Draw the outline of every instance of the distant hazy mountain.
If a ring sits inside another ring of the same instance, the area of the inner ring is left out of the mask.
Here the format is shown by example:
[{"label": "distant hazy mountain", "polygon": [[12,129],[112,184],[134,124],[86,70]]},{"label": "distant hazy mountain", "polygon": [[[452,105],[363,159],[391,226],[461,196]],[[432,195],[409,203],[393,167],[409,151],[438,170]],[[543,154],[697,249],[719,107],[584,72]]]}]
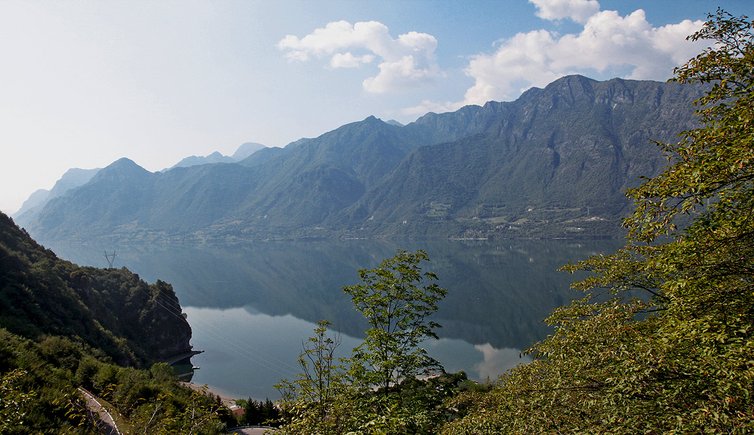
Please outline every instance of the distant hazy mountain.
[{"label": "distant hazy mountain", "polygon": [[[36,215],[50,199],[60,196],[69,190],[86,184],[101,168],[89,169],[71,168],[58,180],[51,190],[39,189],[32,193],[22,205],[20,209],[14,213],[13,218],[23,226],[28,224],[36,219]],[[249,142],[241,145],[232,156],[225,156],[216,151],[206,156],[190,156],[183,159],[171,168],[196,166],[206,164],[238,162],[247,158],[257,151],[267,148],[266,146],[258,143]]]},{"label": "distant hazy mountain", "polygon": [[239,147],[232,156],[233,161],[240,161],[245,159],[261,149],[266,148],[266,146],[262,144],[251,142],[247,142],[239,146]]},{"label": "distant hazy mountain", "polygon": [[17,217],[32,209],[39,207],[44,205],[49,198],[50,190],[44,189],[38,189],[31,194],[24,202],[19,210],[17,210],[14,216]]},{"label": "distant hazy mountain", "polygon": [[299,140],[283,148],[263,148],[237,163],[190,166],[152,174],[125,158],[100,171],[89,183],[70,192],[64,200],[51,200],[27,229],[43,240],[81,238],[100,235],[117,238],[195,238],[199,239],[410,236],[421,237],[593,237],[615,235],[628,203],[622,192],[644,176],[656,175],[665,161],[652,140],[673,141],[679,132],[694,125],[692,101],[702,94],[698,86],[616,79],[600,83],[577,75],[561,78],[543,89],[531,89],[514,102],[490,102],[483,106],[468,106],[451,113],[427,115],[406,126],[394,125],[373,117],[341,127],[316,138]]},{"label": "distant hazy mountain", "polygon": [[223,155],[217,151],[216,151],[206,156],[197,156],[193,155],[182,159],[171,168],[182,167],[187,167],[205,164],[222,163],[228,163],[236,161],[231,157]]},{"label": "distant hazy mountain", "polygon": [[21,226],[36,219],[37,214],[49,200],[63,195],[70,190],[86,184],[101,168],[89,169],[71,168],[57,181],[51,190],[40,189],[31,194],[29,198],[24,202],[22,207],[12,216]]},{"label": "distant hazy mountain", "polygon": [[257,151],[267,147],[261,144],[248,142],[241,145],[232,156],[226,156],[217,151],[214,152],[206,156],[191,156],[184,158],[172,167],[169,169],[180,167],[188,167],[206,164],[223,163],[231,163],[240,161],[248,157]]}]

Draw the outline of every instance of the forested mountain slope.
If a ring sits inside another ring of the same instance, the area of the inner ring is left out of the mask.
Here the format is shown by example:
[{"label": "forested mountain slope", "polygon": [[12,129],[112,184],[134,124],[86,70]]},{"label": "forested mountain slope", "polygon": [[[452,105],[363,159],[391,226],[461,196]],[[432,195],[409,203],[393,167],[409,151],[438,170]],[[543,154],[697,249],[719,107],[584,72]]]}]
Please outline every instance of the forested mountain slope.
[{"label": "forested mountain slope", "polygon": [[0,434],[54,433],[108,433],[93,410],[94,402],[116,418],[107,422],[118,427],[119,433],[223,433],[226,427],[236,423],[227,410],[219,404],[219,400],[181,385],[169,365],[161,361],[190,356],[191,331],[171,286],[160,281],[150,285],[126,269],[80,267],[56,257],[54,253],[37,244],[7,216],[0,212],[0,392]]},{"label": "forested mountain slope", "polygon": [[603,235],[627,211],[628,201],[624,195],[626,189],[637,184],[640,177],[655,175],[666,161],[652,141],[672,141],[681,128],[692,126],[691,112],[685,105],[698,96],[699,89],[678,84],[617,80],[598,82],[579,76],[568,76],[542,89],[532,89],[514,103],[489,103],[480,108],[467,109],[451,114],[425,116],[411,126],[451,137],[463,131],[475,134],[453,141],[420,147],[404,160],[388,178],[350,209],[352,221],[363,220],[367,233],[432,234],[438,232],[471,236],[577,236],[581,234]]},{"label": "forested mountain slope", "polygon": [[618,234],[616,223],[626,212],[625,188],[637,184],[640,176],[655,176],[666,161],[651,141],[672,141],[681,130],[693,127],[691,102],[702,94],[699,86],[615,79],[601,83],[581,76],[567,76],[542,89],[530,89],[514,102],[490,102],[483,106],[468,106],[452,113],[429,114],[404,127],[372,117],[346,125],[318,137],[296,141],[281,149],[264,149],[237,163],[208,164],[151,173],[124,158],[104,169],[87,184],[49,202],[36,218],[22,224],[40,240],[75,239],[103,236],[119,239],[202,239],[411,236],[416,237],[604,237]]},{"label": "forested mountain slope", "polygon": [[101,351],[119,364],[142,366],[190,351],[191,328],[181,314],[181,308],[171,286],[164,282],[148,284],[126,269],[98,269],[90,267],[81,267],[56,257],[54,253],[36,243],[7,216],[0,212],[0,326],[15,334],[34,339],[47,335],[64,336],[83,343]]}]

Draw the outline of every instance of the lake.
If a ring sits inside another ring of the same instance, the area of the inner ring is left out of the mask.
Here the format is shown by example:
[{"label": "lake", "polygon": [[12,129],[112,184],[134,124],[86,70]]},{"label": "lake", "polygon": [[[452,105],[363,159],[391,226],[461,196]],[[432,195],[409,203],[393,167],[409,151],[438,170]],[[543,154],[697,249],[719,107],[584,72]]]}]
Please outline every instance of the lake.
[{"label": "lake", "polygon": [[471,378],[479,380],[494,379],[506,370],[529,359],[520,352],[550,332],[543,320],[553,309],[580,295],[568,287],[574,276],[556,270],[563,264],[617,248],[620,241],[513,240],[501,241],[354,241],[253,242],[223,246],[213,245],[162,244],[114,246],[96,242],[75,245],[55,243],[46,244],[61,257],[80,264],[107,267],[104,251],[116,252],[114,267],[126,267],[151,283],[158,279],[172,283],[193,330],[192,345],[205,352],[191,359],[200,369],[195,372],[193,382],[208,384],[232,397],[279,398],[273,385],[283,378],[292,378],[299,370],[296,362],[304,340],[311,335],[317,321],[327,318],[341,337],[341,355],[345,355],[360,342],[365,323],[342,290],[343,286],[358,283],[358,269],[375,267],[381,260],[395,254],[398,249],[427,251],[431,259],[422,269],[435,272],[448,293],[433,319],[443,326],[437,331],[441,339],[425,343],[429,353],[443,364],[447,371],[464,370]]}]

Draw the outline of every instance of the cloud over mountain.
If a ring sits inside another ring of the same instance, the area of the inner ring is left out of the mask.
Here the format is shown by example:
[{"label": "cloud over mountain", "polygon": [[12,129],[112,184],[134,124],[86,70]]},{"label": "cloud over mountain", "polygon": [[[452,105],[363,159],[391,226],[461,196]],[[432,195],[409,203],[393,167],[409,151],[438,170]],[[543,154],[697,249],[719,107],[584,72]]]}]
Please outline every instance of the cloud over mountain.
[{"label": "cloud over mountain", "polygon": [[[587,74],[598,72],[633,79],[647,79],[664,80],[671,76],[673,68],[694,56],[701,47],[684,39],[702,26],[702,22],[686,20],[679,23],[656,27],[647,21],[643,10],[639,9],[626,16],[621,16],[617,11],[598,11],[587,18],[580,33],[559,35],[555,32],[541,29],[517,34],[500,45],[494,53],[484,53],[473,56],[465,71],[468,76],[474,79],[474,85],[466,91],[463,104],[479,104],[491,100],[515,98],[524,90],[532,86],[540,87],[563,75],[578,73]],[[570,18],[579,23],[586,9],[557,8],[553,6],[567,2],[536,0],[535,4],[538,8],[538,16],[549,19]],[[584,2],[570,1],[570,5]]]},{"label": "cloud over mountain", "polygon": [[346,21],[338,21],[329,23],[300,38],[294,35],[287,35],[278,42],[277,46],[289,60],[305,62],[313,58],[329,58],[329,67],[334,68],[357,68],[377,62],[377,74],[363,80],[363,88],[370,93],[385,93],[427,82],[441,74],[435,58],[437,39],[429,34],[412,31],[400,35],[396,38],[392,37],[387,26],[377,21],[359,22],[352,24]]},{"label": "cloud over mountain", "polygon": [[667,80],[672,74],[673,68],[683,63],[703,49],[703,42],[689,42],[685,38],[700,28],[703,21],[684,20],[678,23],[656,27],[647,21],[644,10],[638,9],[625,16],[611,10],[601,10],[597,0],[530,0],[536,7],[538,17],[549,21],[570,20],[582,26],[580,32],[561,34],[553,30],[541,29],[518,33],[500,42],[492,53],[480,53],[472,56],[463,72],[475,82],[466,91],[462,100],[454,102],[440,102],[424,101],[414,107],[403,109],[404,114],[418,114],[428,111],[443,112],[471,104],[482,104],[491,100],[513,100],[531,86],[541,87],[564,75],[581,74],[604,79],[614,77],[642,80]]}]

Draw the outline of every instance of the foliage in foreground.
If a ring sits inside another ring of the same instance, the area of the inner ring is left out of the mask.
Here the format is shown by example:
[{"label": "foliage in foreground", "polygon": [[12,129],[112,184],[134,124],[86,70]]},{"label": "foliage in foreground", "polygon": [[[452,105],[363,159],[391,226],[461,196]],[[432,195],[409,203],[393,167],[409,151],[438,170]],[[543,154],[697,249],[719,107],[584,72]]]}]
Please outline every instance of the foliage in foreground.
[{"label": "foliage in foreground", "polygon": [[160,281],[150,285],[126,269],[99,269],[78,266],[60,259],[34,241],[9,218],[0,212],[0,433],[97,433],[96,423],[87,410],[78,387],[84,387],[108,402],[109,411],[124,417],[129,431],[137,433],[218,433],[229,420],[226,410],[212,398],[179,385],[169,365],[152,363],[162,358],[189,349],[190,327],[180,313],[180,306],[170,285]]},{"label": "foliage in foreground", "polygon": [[155,364],[148,370],[123,367],[104,362],[93,357],[91,348],[63,337],[46,337],[37,342],[25,339],[0,328],[0,433],[16,434],[35,433],[97,433],[96,422],[87,411],[77,387],[83,387],[108,402],[110,411],[122,415],[129,426],[127,430],[134,433],[219,433],[231,420],[226,409],[213,398],[203,393],[179,385],[170,367],[165,364]]},{"label": "foliage in foreground", "polygon": [[236,401],[237,405],[244,409],[244,413],[238,420],[238,425],[270,425],[275,426],[280,417],[280,411],[270,399],[266,399],[263,401],[258,401],[250,397],[247,399],[241,399]]},{"label": "foliage in foreground", "polygon": [[181,307],[171,285],[161,281],[149,284],[127,269],[102,269],[80,266],[59,258],[51,251],[38,244],[6,215],[0,212],[0,326],[17,335],[32,339],[38,339],[46,335],[63,336],[86,343],[101,356],[121,365],[148,367],[155,362],[190,350],[191,328],[181,314]]},{"label": "foliage in foreground", "polygon": [[391,258],[385,259],[376,269],[360,270],[361,284],[346,287],[344,291],[350,295],[357,310],[363,314],[369,325],[364,342],[354,350],[350,358],[338,360],[334,357],[340,338],[328,334],[329,321],[319,322],[314,335],[305,344],[299,362],[303,371],[296,379],[283,381],[278,387],[284,397],[281,404],[285,424],[281,433],[301,433],[324,434],[357,433],[391,434],[396,433],[435,433],[447,413],[443,405],[444,400],[466,384],[466,374],[447,375],[436,361],[429,357],[421,345],[425,339],[436,338],[435,329],[440,326],[428,319],[447,292],[434,283],[437,278],[432,272],[422,272],[418,264],[429,259],[424,250],[411,253],[401,251]]},{"label": "foliage in foreground", "polygon": [[[451,401],[460,418],[444,427],[443,434],[575,432],[648,433],[751,433],[754,429],[754,192],[754,23],[719,10],[691,40],[711,40],[715,45],[676,70],[676,79],[684,83],[699,82],[710,84],[710,91],[698,101],[701,127],[684,133],[677,144],[661,144],[673,163],[661,174],[628,193],[635,202],[635,212],[624,222],[630,233],[625,247],[612,255],[598,256],[565,268],[570,271],[587,270],[592,276],[574,285],[587,294],[584,298],[554,312],[547,321],[556,327],[555,333],[531,349],[535,361],[502,376],[491,394],[465,394]],[[633,297],[642,291],[645,297]]]}]

